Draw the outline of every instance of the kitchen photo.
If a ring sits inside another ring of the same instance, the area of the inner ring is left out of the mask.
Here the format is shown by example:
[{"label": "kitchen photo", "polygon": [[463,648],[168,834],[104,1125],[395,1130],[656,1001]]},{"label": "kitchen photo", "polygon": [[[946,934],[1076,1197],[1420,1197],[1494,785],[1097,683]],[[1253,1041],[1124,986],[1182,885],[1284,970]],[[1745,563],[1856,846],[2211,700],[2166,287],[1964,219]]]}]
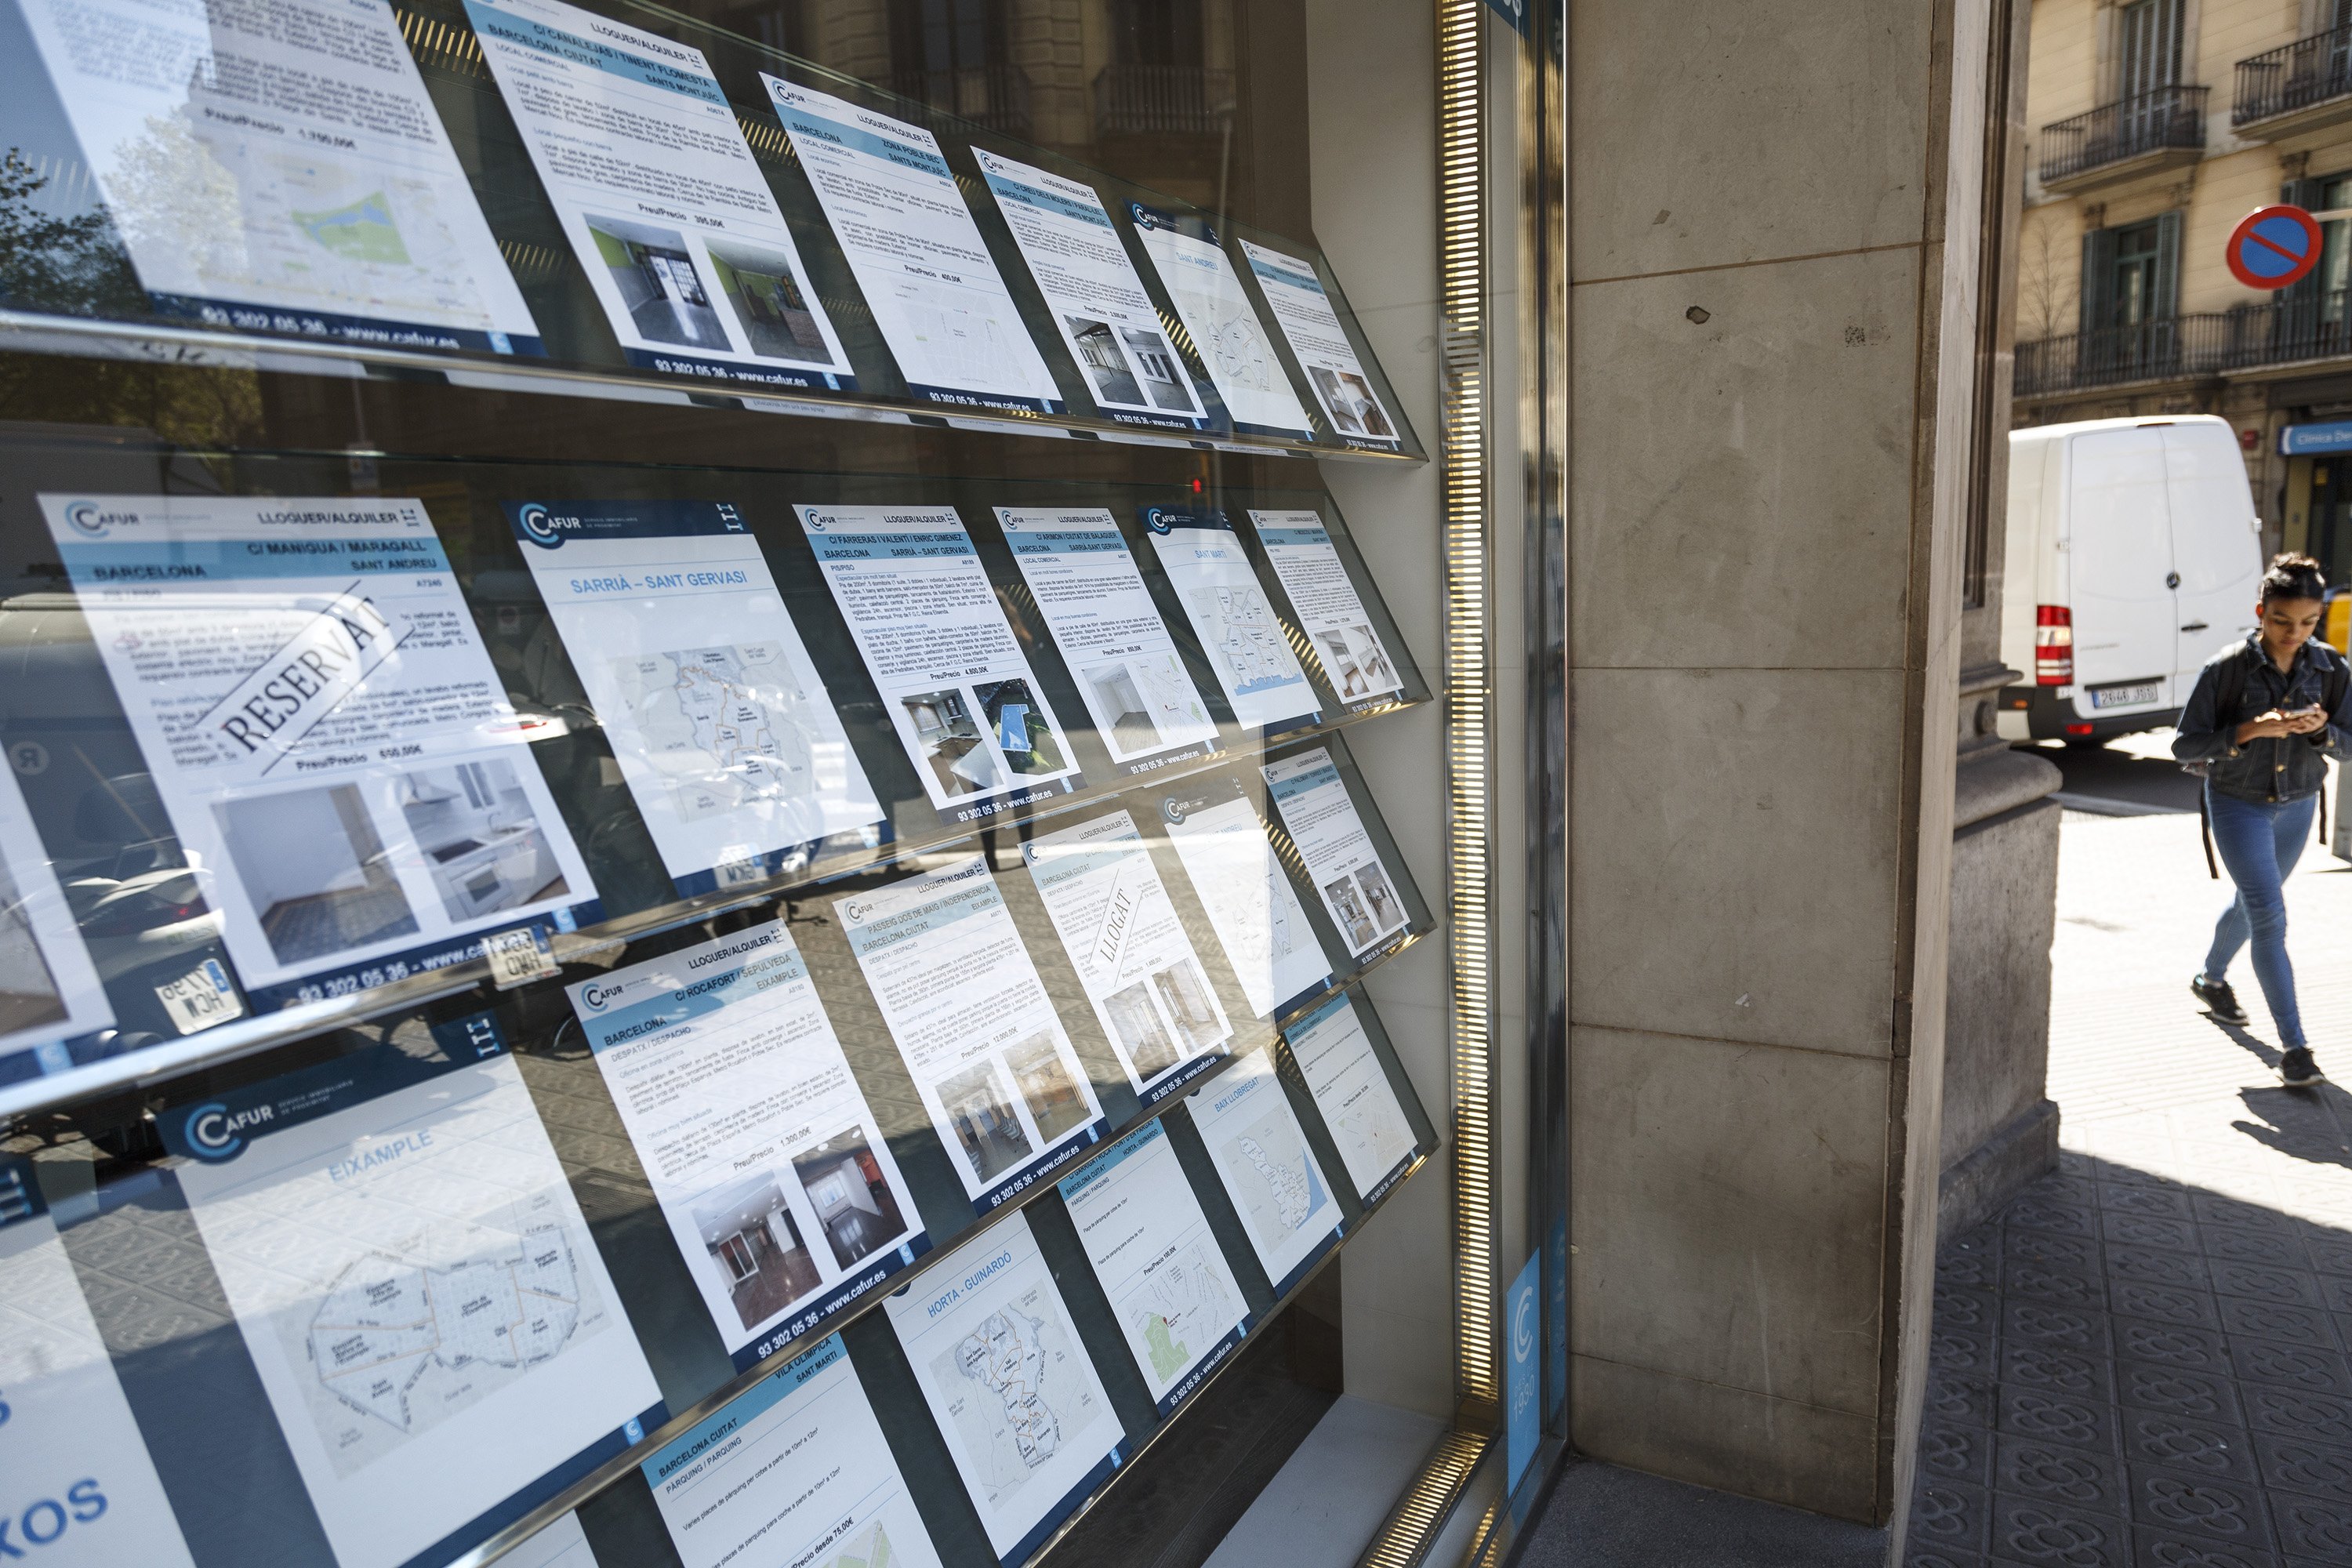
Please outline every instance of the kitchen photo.
[{"label": "kitchen photo", "polygon": [[569,891],[564,877],[512,763],[497,759],[409,772],[399,780],[400,804],[424,866],[451,922],[464,923],[555,899]]}]

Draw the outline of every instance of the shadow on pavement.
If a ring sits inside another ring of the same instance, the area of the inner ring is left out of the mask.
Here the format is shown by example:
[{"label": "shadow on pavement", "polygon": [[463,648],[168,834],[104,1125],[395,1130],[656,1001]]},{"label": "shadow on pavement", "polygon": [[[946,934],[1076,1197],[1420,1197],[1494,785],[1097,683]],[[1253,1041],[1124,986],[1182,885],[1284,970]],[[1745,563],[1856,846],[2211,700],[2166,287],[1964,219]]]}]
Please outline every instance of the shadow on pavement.
[{"label": "shadow on pavement", "polygon": [[2055,763],[2064,776],[2064,795],[2135,806],[2149,812],[2196,814],[2200,782],[2169,758],[2139,756],[2116,749],[2038,745],[2023,748]]}]

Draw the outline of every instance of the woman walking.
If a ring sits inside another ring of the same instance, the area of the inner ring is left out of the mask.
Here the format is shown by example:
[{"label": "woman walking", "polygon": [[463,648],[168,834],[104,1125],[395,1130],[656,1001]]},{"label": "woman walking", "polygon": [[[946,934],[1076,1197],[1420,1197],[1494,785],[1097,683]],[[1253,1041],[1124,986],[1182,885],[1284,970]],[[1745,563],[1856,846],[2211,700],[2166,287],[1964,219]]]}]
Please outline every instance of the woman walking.
[{"label": "woman walking", "polygon": [[2326,773],[2326,758],[2352,754],[2352,667],[2332,647],[2314,638],[2324,611],[2326,585],[2319,563],[2305,554],[2281,553],[2263,578],[2256,631],[2207,660],[2183,709],[2173,747],[2178,760],[2200,766],[2212,844],[2237,892],[2217,924],[2210,951],[2189,988],[2218,1021],[2238,1026],[2249,1021],[2225,978],[2230,963],[2251,940],[2255,974],[2278,1035],[2281,1080],[2294,1088],[2323,1080],[2304,1033],[2285,940],[2286,911],[2283,885],[2306,844]]}]

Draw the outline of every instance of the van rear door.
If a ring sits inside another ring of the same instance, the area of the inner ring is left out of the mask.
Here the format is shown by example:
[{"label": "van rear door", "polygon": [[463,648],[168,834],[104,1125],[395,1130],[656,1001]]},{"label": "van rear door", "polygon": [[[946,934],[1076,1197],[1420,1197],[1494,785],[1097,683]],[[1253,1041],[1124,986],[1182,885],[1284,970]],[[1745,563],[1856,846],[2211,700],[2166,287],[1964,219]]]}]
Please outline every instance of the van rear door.
[{"label": "van rear door", "polygon": [[2085,718],[2172,705],[2179,622],[2176,618],[2165,428],[2101,430],[2074,437],[2070,443],[2067,525],[2064,539],[2074,641],[2076,711]]},{"label": "van rear door", "polygon": [[2262,571],[2261,552],[2244,462],[2231,432],[2218,426],[2197,424],[2161,428],[2169,486],[2173,568],[2178,574],[2173,705],[2184,704],[2203,661],[2224,645],[2243,637],[2252,627]]}]

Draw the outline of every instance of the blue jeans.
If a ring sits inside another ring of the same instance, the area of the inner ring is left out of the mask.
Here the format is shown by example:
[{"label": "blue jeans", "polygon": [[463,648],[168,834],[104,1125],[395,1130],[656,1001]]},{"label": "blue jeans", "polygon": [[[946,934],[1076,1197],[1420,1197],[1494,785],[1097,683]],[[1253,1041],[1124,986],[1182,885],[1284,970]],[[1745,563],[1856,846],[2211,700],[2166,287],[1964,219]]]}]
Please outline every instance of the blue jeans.
[{"label": "blue jeans", "polygon": [[2208,786],[2205,793],[2212,838],[2220,859],[2238,892],[2220,919],[2202,973],[2210,981],[2221,981],[2231,962],[2252,938],[2253,969],[2284,1050],[2306,1046],[2285,942],[2286,911],[2283,885],[2309,839],[2317,801],[2315,795],[2277,805],[2250,802],[2217,793]]}]

